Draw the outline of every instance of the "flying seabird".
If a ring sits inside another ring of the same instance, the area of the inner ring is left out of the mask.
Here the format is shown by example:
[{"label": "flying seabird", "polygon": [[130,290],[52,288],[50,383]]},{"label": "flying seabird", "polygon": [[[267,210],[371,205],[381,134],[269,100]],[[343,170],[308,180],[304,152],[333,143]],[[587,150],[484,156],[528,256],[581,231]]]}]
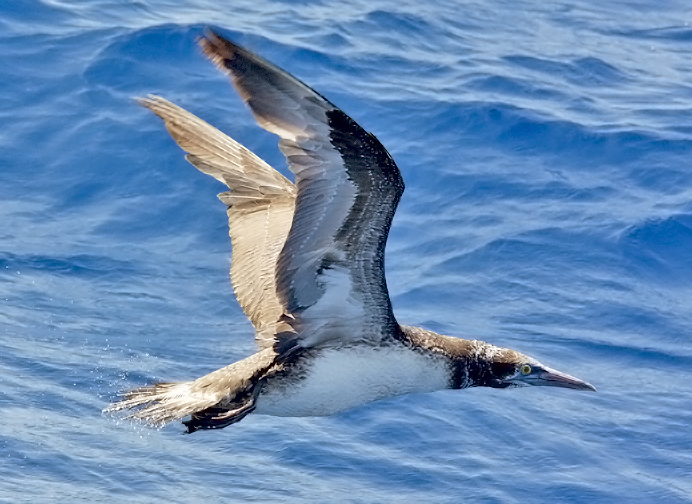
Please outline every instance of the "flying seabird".
[{"label": "flying seabird", "polygon": [[325,416],[386,397],[411,393],[482,386],[498,388],[538,385],[596,391],[591,384],[550,368],[521,353],[484,342],[440,335],[426,329],[400,325],[394,317],[385,279],[384,266],[385,245],[393,216],[404,189],[404,182],[392,157],[373,134],[367,132],[337,107],[302,82],[253,53],[209,30],[199,39],[202,50],[231,80],[261,127],[279,136],[279,145],[295,178],[294,184],[239,143],[187,111],[156,95],[139,101],[159,117],[194,167],[224,183],[229,190],[218,195],[227,208],[232,249],[231,279],[238,302],[254,326],[258,351],[251,356],[192,381],[148,385],[126,393],[123,400],[111,405],[106,411],[131,410],[130,416],[158,426],[184,417],[188,431],[222,428],[241,420],[251,412],[280,416]]}]

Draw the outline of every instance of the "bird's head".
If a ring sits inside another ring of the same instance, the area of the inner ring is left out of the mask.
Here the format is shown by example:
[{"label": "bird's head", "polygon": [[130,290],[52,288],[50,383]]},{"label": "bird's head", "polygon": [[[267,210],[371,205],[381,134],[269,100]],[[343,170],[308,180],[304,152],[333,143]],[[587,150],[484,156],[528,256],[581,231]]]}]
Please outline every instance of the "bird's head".
[{"label": "bird's head", "polygon": [[546,366],[534,359],[516,351],[484,343],[478,346],[473,359],[467,363],[468,377],[471,386],[486,386],[496,388],[501,388],[525,386],[550,386],[584,390],[596,391],[594,386],[584,381]]}]

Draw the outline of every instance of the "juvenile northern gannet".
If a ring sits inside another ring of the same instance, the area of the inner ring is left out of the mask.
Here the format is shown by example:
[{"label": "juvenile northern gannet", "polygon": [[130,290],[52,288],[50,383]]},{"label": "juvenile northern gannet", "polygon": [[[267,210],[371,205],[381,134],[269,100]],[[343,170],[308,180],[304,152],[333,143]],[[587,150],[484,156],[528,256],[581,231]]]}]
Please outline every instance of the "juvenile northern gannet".
[{"label": "juvenile northern gannet", "polygon": [[295,185],[243,146],[189,112],[160,97],[151,96],[139,102],[160,117],[193,166],[229,186],[219,197],[227,206],[232,250],[231,280],[239,303],[255,328],[258,353],[190,382],[152,384],[126,393],[124,399],[110,406],[107,411],[132,410],[130,416],[158,426],[191,415],[184,423],[189,431],[227,427],[252,412],[281,416],[325,416],[382,398],[410,393],[481,386],[500,388],[534,384],[595,391],[591,384],[552,369],[519,352],[478,341],[440,335],[421,328],[399,325],[393,314],[384,274],[385,245],[392,220],[405,186],[395,162],[379,141],[333,104],[294,77],[256,55],[209,30],[199,41],[204,53],[231,78],[236,89],[261,127],[280,136],[279,146],[295,176]]}]

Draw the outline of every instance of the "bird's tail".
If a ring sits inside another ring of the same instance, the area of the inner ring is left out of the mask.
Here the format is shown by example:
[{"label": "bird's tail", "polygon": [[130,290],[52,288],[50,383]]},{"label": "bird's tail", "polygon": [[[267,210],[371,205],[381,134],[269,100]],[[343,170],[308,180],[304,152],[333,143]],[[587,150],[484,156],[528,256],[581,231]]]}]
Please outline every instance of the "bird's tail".
[{"label": "bird's tail", "polygon": [[268,348],[242,360],[192,381],[172,383],[160,383],[142,387],[126,392],[122,400],[112,404],[103,411],[109,413],[130,410],[128,418],[135,418],[154,426],[161,426],[172,421],[191,416],[191,420],[185,422],[190,433],[200,429],[222,428],[240,420],[253,410],[265,377],[270,373],[280,369],[280,365],[276,363],[276,354],[272,348]]},{"label": "bird's tail", "polygon": [[122,400],[111,405],[103,411],[108,412],[115,412],[125,410],[132,410],[126,418],[134,418],[142,420],[152,425],[160,426],[172,421],[180,419],[197,411],[201,405],[200,397],[193,393],[192,387],[193,381],[188,382],[162,383],[141,387],[124,393]]}]

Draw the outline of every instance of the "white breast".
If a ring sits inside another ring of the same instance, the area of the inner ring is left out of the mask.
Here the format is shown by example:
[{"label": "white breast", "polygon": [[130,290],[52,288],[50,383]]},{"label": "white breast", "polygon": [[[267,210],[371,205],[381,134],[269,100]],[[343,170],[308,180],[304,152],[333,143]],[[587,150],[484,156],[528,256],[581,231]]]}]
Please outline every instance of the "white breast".
[{"label": "white breast", "polygon": [[307,357],[305,364],[299,371],[300,379],[290,375],[268,381],[258,399],[256,413],[278,416],[321,416],[330,415],[372,401],[392,396],[418,392],[427,392],[448,388],[450,379],[449,362],[442,356],[426,355],[403,346],[374,347],[363,345],[344,349],[326,349],[312,357]]}]

